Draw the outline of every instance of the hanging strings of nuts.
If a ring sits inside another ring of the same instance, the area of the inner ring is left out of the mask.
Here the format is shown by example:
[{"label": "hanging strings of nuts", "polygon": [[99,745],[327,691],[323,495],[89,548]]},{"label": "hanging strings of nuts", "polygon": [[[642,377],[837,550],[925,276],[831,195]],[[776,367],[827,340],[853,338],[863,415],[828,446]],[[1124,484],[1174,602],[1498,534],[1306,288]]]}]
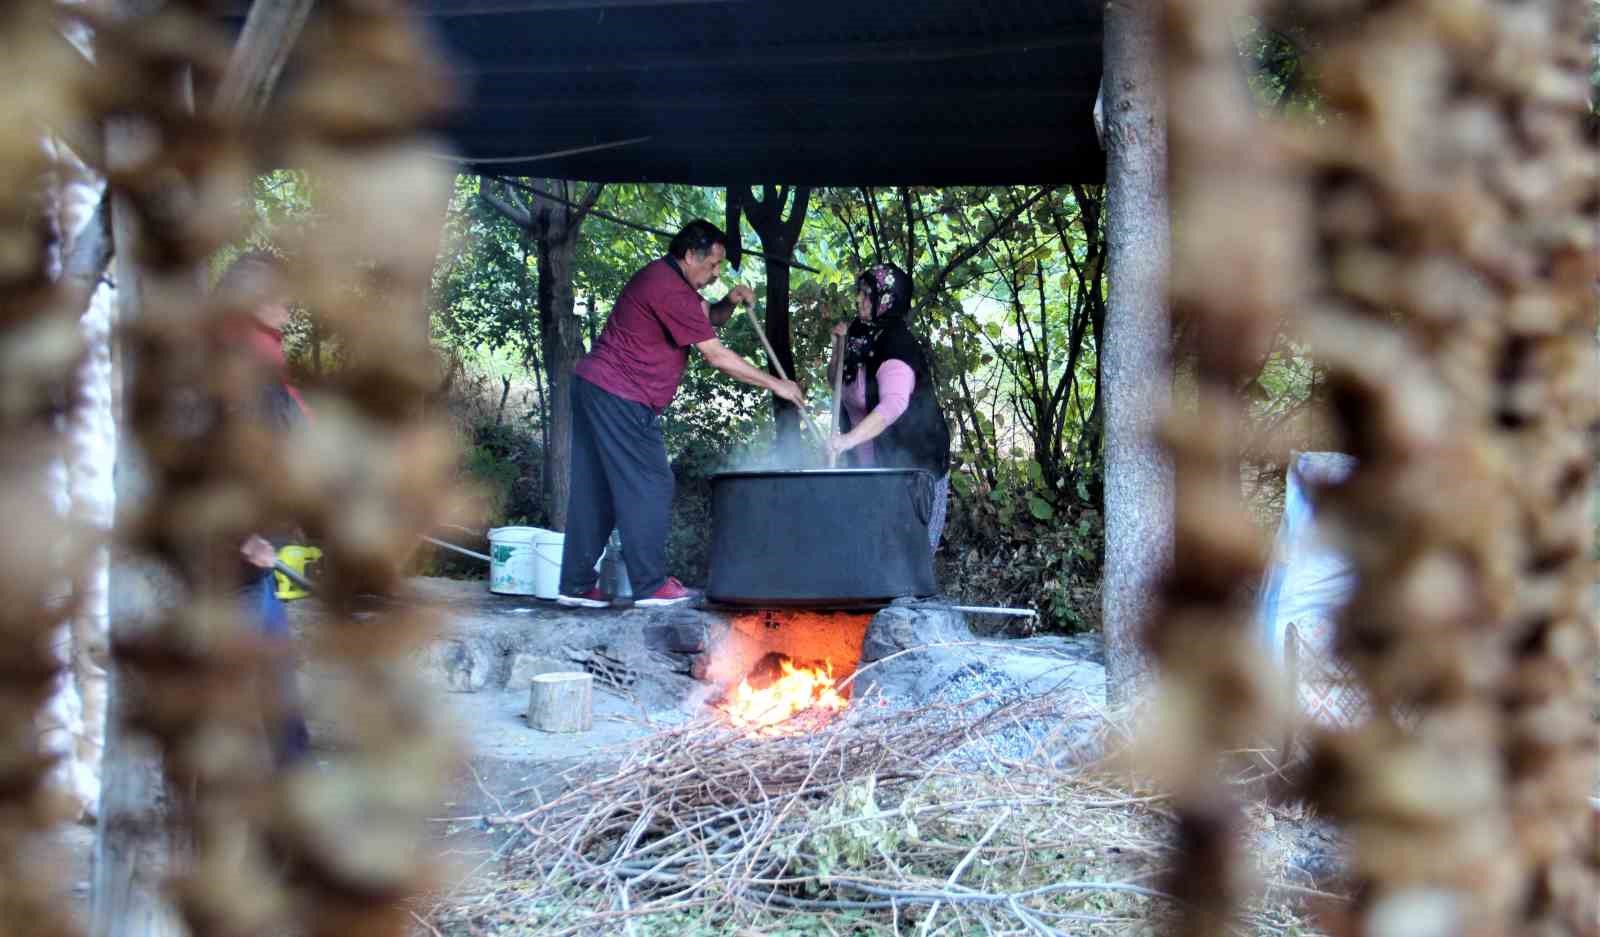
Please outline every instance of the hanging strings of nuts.
[{"label": "hanging strings of nuts", "polygon": [[74,125],[87,110],[90,75],[59,33],[53,5],[45,0],[16,0],[0,9],[0,83],[9,90],[0,99],[0,431],[7,443],[0,451],[0,556],[0,936],[66,937],[77,932],[61,904],[57,869],[42,861],[45,833],[64,817],[46,782],[52,759],[40,747],[38,715],[55,687],[62,664],[49,645],[52,634],[72,614],[69,583],[79,575],[90,548],[89,538],[73,528],[51,498],[49,469],[64,447],[59,423],[72,404],[68,381],[83,353],[76,327],[78,309],[57,280],[61,239],[49,203],[55,171],[45,142],[48,134]]},{"label": "hanging strings of nuts", "polygon": [[1241,91],[1232,21],[1255,6],[1248,0],[1166,0],[1161,50],[1166,76],[1174,235],[1173,304],[1195,366],[1196,412],[1168,417],[1163,429],[1177,478],[1174,569],[1165,577],[1146,640],[1161,675],[1154,699],[1154,726],[1141,748],[1144,766],[1174,795],[1178,857],[1165,887],[1185,904],[1171,923],[1173,933],[1198,936],[1227,934],[1252,886],[1239,850],[1241,812],[1227,783],[1229,756],[1281,736],[1283,691],[1253,632],[1249,596],[1268,555],[1241,499],[1238,475],[1226,469],[1244,446],[1243,387],[1258,371],[1272,348],[1283,312],[1297,293],[1296,271],[1305,263],[1307,204],[1281,148],[1255,131],[1252,103]]},{"label": "hanging strings of nuts", "polygon": [[1594,934],[1596,930],[1596,834],[1588,803],[1597,779],[1593,693],[1596,653],[1589,561],[1592,533],[1586,505],[1595,456],[1584,434],[1598,419],[1592,241],[1600,184],[1600,156],[1583,139],[1592,26],[1584,0],[1544,0],[1530,3],[1374,4],[1337,15],[1324,4],[1296,4],[1291,12],[1313,25],[1320,90],[1336,116],[1305,135],[1319,254],[1308,279],[1303,330],[1328,373],[1337,423],[1360,468],[1327,502],[1361,584],[1341,623],[1336,651],[1354,666],[1373,705],[1373,719],[1354,732],[1324,735],[1316,742],[1305,789],[1350,829],[1358,900],[1351,913],[1371,933],[1427,912],[1453,933]]},{"label": "hanging strings of nuts", "polygon": [[[1596,410],[1594,240],[1600,201],[1600,157],[1582,136],[1593,26],[1584,0],[1372,3],[1305,1],[1263,11],[1297,25],[1322,107],[1317,122],[1260,127],[1230,61],[1229,21],[1254,5],[1174,2],[1167,6],[1176,237],[1174,299],[1200,322],[1201,423],[1237,419],[1229,403],[1208,400],[1208,374],[1228,376],[1229,355],[1249,356],[1265,323],[1285,313],[1327,374],[1334,426],[1360,465],[1351,480],[1324,495],[1330,525],[1355,566],[1359,588],[1341,621],[1336,651],[1356,670],[1371,706],[1367,721],[1346,731],[1314,730],[1300,788],[1349,831],[1354,900],[1334,929],[1362,934],[1595,934],[1597,837],[1588,798],[1596,787],[1595,655],[1588,510]],[[1206,674],[1247,669],[1205,600],[1191,595],[1152,628],[1171,696],[1168,720],[1198,732],[1211,720],[1250,719],[1255,683],[1229,696],[1207,691]],[[1179,564],[1174,583],[1238,584],[1224,558],[1242,544],[1241,526],[1206,496],[1207,439],[1177,431]],[[1217,875],[1221,823],[1190,823],[1178,876]],[[1213,733],[1214,750],[1186,749],[1192,768],[1225,746]],[[1172,716],[1183,705],[1209,707],[1206,715]],[[1210,348],[1207,331],[1241,347]]]},{"label": "hanging strings of nuts", "polygon": [[[448,504],[454,456],[446,435],[418,406],[432,368],[424,304],[440,226],[424,220],[429,209],[443,214],[450,180],[415,131],[449,100],[439,73],[400,3],[321,3],[292,70],[296,77],[255,129],[190,99],[194,89],[216,88],[230,47],[209,2],[173,0],[133,16],[97,18],[98,112],[119,114],[123,146],[113,146],[107,179],[133,216],[141,315],[119,333],[132,365],[123,424],[145,456],[148,492],[121,530],[126,546],[174,577],[181,597],[114,642],[132,726],[156,739],[193,855],[171,891],[191,932],[228,937],[282,929],[314,935],[403,934],[409,920],[400,902],[429,883],[425,819],[437,803],[455,754],[404,663],[432,624],[422,612],[358,621],[357,596],[393,592],[416,537]],[[292,296],[314,309],[350,355],[316,396],[314,420],[283,437],[260,426],[256,401],[265,376],[232,336],[274,282],[210,293],[202,273],[207,259],[238,235],[252,175],[264,165],[294,165],[313,181],[320,221],[289,244]],[[242,618],[238,596],[240,546],[251,532],[297,525],[326,550],[329,573],[320,590],[332,621],[310,639],[329,690],[309,701],[313,723],[332,725],[328,760],[273,772],[264,727],[277,723],[266,692],[286,663]]]},{"label": "hanging strings of nuts", "polygon": [[399,570],[425,530],[451,509],[455,447],[447,426],[424,415],[420,403],[437,381],[426,302],[454,173],[430,154],[441,146],[418,135],[417,127],[437,122],[454,91],[399,1],[342,0],[318,5],[294,64],[298,78],[279,93],[265,116],[265,134],[283,164],[303,168],[314,184],[323,222],[286,246],[294,262],[297,296],[318,312],[320,323],[346,353],[318,402],[315,422],[256,483],[269,502],[302,521],[326,556],[322,595],[330,622],[311,638],[314,659],[339,676],[313,704],[313,721],[330,725],[331,745],[342,753],[323,771],[298,771],[278,790],[270,825],[271,840],[300,867],[298,923],[312,936],[405,935],[412,922],[400,901],[426,887],[433,872],[425,844],[428,822],[456,765],[456,752],[411,662],[420,640],[436,627],[425,612],[390,613],[369,622],[356,617],[358,595],[397,591]]}]

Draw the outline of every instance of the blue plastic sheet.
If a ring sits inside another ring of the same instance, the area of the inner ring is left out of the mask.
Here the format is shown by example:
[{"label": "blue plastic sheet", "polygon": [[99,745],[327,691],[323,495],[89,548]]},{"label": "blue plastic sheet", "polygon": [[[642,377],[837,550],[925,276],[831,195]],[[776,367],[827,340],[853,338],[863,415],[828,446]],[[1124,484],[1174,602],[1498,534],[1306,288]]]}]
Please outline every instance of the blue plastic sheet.
[{"label": "blue plastic sheet", "polygon": [[1317,489],[1340,483],[1349,477],[1356,464],[1354,457],[1332,452],[1293,453],[1287,475],[1284,510],[1274,545],[1272,562],[1268,569],[1256,605],[1257,629],[1276,660],[1283,660],[1286,634],[1289,624],[1333,620],[1350,599],[1356,584],[1353,570],[1348,560],[1328,539],[1318,525]]}]

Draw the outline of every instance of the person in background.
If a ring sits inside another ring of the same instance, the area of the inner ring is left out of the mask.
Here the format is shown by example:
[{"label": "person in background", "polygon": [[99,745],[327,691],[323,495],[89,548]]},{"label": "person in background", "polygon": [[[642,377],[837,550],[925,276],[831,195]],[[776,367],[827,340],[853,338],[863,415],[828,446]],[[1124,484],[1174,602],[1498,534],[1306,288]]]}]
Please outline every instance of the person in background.
[{"label": "person in background", "polygon": [[736,286],[721,300],[709,306],[698,292],[718,278],[726,252],[726,235],[709,222],[695,219],[672,239],[667,255],[646,265],[625,285],[591,351],[574,367],[571,475],[558,604],[576,607],[606,607],[612,599],[597,587],[595,567],[614,527],[620,532],[635,606],[661,606],[687,602],[695,595],[667,572],[666,545],[674,480],[662,437],[661,416],[675,395],[692,345],[716,370],[802,406],[804,396],[796,383],[768,375],[719,342],[714,328],[728,321],[737,305],[754,302],[754,292],[744,285]]},{"label": "person in background", "polygon": [[[231,264],[217,285],[217,293],[246,303],[251,311],[249,318],[237,323],[228,338],[259,365],[265,377],[254,400],[254,417],[280,437],[313,415],[299,391],[289,382],[282,333],[291,316],[286,273],[280,260],[266,251],[254,251],[242,255]],[[256,531],[238,545],[236,596],[245,619],[289,657],[290,633],[284,604],[277,594],[274,570],[277,553],[273,540],[293,540],[292,531]],[[278,725],[269,728],[275,759],[282,768],[304,759],[310,752],[309,732],[300,711],[293,664],[269,679],[267,712],[278,715]]]},{"label": "person in background", "polygon": [[856,280],[857,315],[854,321],[837,325],[832,333],[845,338],[843,360],[830,362],[829,377],[832,382],[838,368],[843,367],[841,424],[829,441],[830,453],[847,455],[847,464],[856,467],[918,468],[928,471],[934,481],[929,526],[930,550],[937,548],[947,514],[951,433],[935,394],[926,355],[908,325],[912,293],[910,277],[894,264],[879,264],[866,269]]}]

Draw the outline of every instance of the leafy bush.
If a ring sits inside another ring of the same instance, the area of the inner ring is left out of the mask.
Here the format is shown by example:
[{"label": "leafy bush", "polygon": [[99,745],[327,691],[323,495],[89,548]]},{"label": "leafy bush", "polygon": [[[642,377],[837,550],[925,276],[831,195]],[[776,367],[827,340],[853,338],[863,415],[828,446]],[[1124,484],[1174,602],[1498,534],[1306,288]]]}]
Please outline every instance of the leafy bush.
[{"label": "leafy bush", "polygon": [[1078,632],[1096,630],[1099,625],[1099,585],[1103,555],[1103,524],[1100,514],[1077,499],[1053,497],[1039,485],[1037,473],[1024,461],[1002,474],[1001,485],[990,487],[960,469],[953,471],[949,517],[937,561],[941,590],[967,604],[1034,608],[1039,620],[1010,619],[1003,626],[1021,632]]}]

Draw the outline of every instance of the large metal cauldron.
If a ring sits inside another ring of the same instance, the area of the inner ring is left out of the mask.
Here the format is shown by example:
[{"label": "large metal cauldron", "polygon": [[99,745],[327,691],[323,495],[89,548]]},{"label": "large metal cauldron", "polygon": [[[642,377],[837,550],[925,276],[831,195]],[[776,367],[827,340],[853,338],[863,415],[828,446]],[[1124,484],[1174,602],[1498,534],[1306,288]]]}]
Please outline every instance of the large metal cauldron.
[{"label": "large metal cauldron", "polygon": [[707,598],[718,603],[767,607],[790,606],[843,607],[884,604],[899,596],[926,596],[937,592],[927,534],[934,480],[929,472],[909,469],[832,469],[820,470],[721,473],[711,478],[713,525]]}]

